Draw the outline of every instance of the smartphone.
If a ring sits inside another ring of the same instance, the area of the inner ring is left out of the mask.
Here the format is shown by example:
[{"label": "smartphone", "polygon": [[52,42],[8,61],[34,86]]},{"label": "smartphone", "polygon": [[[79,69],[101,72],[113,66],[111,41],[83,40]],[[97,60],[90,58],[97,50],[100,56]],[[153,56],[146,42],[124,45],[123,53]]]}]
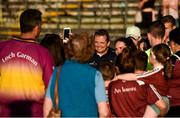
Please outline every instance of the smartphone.
[{"label": "smartphone", "polygon": [[69,27],[65,27],[63,30],[63,38],[64,40],[69,39],[69,36],[71,32],[71,29]]}]

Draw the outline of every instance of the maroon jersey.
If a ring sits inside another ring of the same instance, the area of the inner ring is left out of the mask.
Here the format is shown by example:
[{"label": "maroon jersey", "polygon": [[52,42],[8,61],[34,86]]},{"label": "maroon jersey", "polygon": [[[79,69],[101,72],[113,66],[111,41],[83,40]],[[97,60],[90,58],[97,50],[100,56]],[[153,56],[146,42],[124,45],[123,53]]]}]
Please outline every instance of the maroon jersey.
[{"label": "maroon jersey", "polygon": [[168,79],[168,84],[169,90],[168,95],[171,97],[169,97],[171,105],[172,106],[180,106],[180,61],[176,61],[174,69],[174,78],[169,80]]},{"label": "maroon jersey", "polygon": [[145,72],[145,73],[138,76],[137,75],[138,80],[141,80],[148,84],[152,84],[157,90],[160,94],[160,95],[165,96],[167,96],[168,92],[168,85],[167,87],[168,83],[167,80],[164,79],[164,77],[163,73],[164,73],[162,68],[156,68],[151,71]]},{"label": "maroon jersey", "polygon": [[119,117],[142,117],[145,111],[146,106],[149,105],[154,104],[159,98],[158,99],[159,93],[157,96],[155,93],[150,87],[150,86],[141,81],[143,83],[141,84],[140,85],[140,80],[136,81],[129,81],[117,80],[112,82],[111,82],[109,86],[109,100],[111,108],[112,109],[114,114]]}]

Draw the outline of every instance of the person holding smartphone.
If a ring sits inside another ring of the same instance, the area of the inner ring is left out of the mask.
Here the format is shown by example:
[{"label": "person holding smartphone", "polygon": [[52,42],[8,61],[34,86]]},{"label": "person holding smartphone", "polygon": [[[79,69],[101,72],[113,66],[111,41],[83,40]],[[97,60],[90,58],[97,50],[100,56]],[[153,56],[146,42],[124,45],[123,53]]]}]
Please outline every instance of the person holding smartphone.
[{"label": "person holding smartphone", "polygon": [[71,35],[71,31],[70,27],[65,27],[63,30],[63,43],[67,43],[69,39],[70,33]]},{"label": "person holding smartphone", "polygon": [[63,65],[62,65],[58,84],[59,104],[59,108],[61,109],[62,117],[104,117],[109,115],[109,111],[106,101],[107,103],[107,98],[105,92],[105,88],[103,78],[101,73],[96,69],[92,67],[88,64],[88,60],[91,58],[92,54],[89,44],[89,37],[88,33],[84,32],[83,32],[76,34],[72,34],[69,38],[69,40],[65,48],[65,52],[66,60]]}]

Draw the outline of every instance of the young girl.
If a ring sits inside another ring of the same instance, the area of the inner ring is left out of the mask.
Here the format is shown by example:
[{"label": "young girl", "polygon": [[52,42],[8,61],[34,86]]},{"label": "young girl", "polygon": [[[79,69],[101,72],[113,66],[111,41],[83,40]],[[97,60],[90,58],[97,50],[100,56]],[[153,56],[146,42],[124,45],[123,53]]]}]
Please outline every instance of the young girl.
[{"label": "young girl", "polygon": [[[115,79],[125,79],[125,81],[128,76],[128,80],[137,80],[137,79],[149,84],[151,84],[151,88],[155,89],[159,92],[162,97],[160,97],[160,101],[163,102],[165,102],[169,108],[169,101],[167,97],[168,89],[167,83],[167,79],[171,79],[172,78],[173,68],[170,60],[171,52],[169,48],[166,44],[160,44],[155,46],[154,46],[151,51],[150,58],[150,62],[153,66],[153,70],[139,75],[135,74],[131,74],[121,75],[116,76]],[[153,114],[155,115],[159,115],[159,109],[158,109],[152,105],[151,107],[155,110],[157,114]],[[168,111],[167,109],[163,109],[163,113],[160,114],[161,115],[166,115],[164,114]],[[147,109],[144,115],[145,116],[148,114],[150,114],[150,111],[149,113]],[[148,109],[150,108],[149,106]]]}]

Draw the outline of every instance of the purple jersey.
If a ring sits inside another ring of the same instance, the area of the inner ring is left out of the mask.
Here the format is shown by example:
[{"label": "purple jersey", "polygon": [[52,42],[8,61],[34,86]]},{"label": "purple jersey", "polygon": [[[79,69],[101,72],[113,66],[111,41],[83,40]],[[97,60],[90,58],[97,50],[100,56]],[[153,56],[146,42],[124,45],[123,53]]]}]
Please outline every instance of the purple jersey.
[{"label": "purple jersey", "polygon": [[0,109],[0,116],[6,116],[13,115],[13,105],[17,107],[14,109],[17,109],[21,106],[23,110],[25,110],[29,109],[30,113],[28,114],[31,116],[42,116],[42,110],[43,100],[45,95],[45,91],[48,85],[50,77],[52,73],[53,69],[53,61],[52,57],[48,51],[48,50],[44,48],[38,44],[34,42],[30,42],[19,40],[11,39],[13,40],[4,41],[0,42],[0,103],[2,106]]}]

